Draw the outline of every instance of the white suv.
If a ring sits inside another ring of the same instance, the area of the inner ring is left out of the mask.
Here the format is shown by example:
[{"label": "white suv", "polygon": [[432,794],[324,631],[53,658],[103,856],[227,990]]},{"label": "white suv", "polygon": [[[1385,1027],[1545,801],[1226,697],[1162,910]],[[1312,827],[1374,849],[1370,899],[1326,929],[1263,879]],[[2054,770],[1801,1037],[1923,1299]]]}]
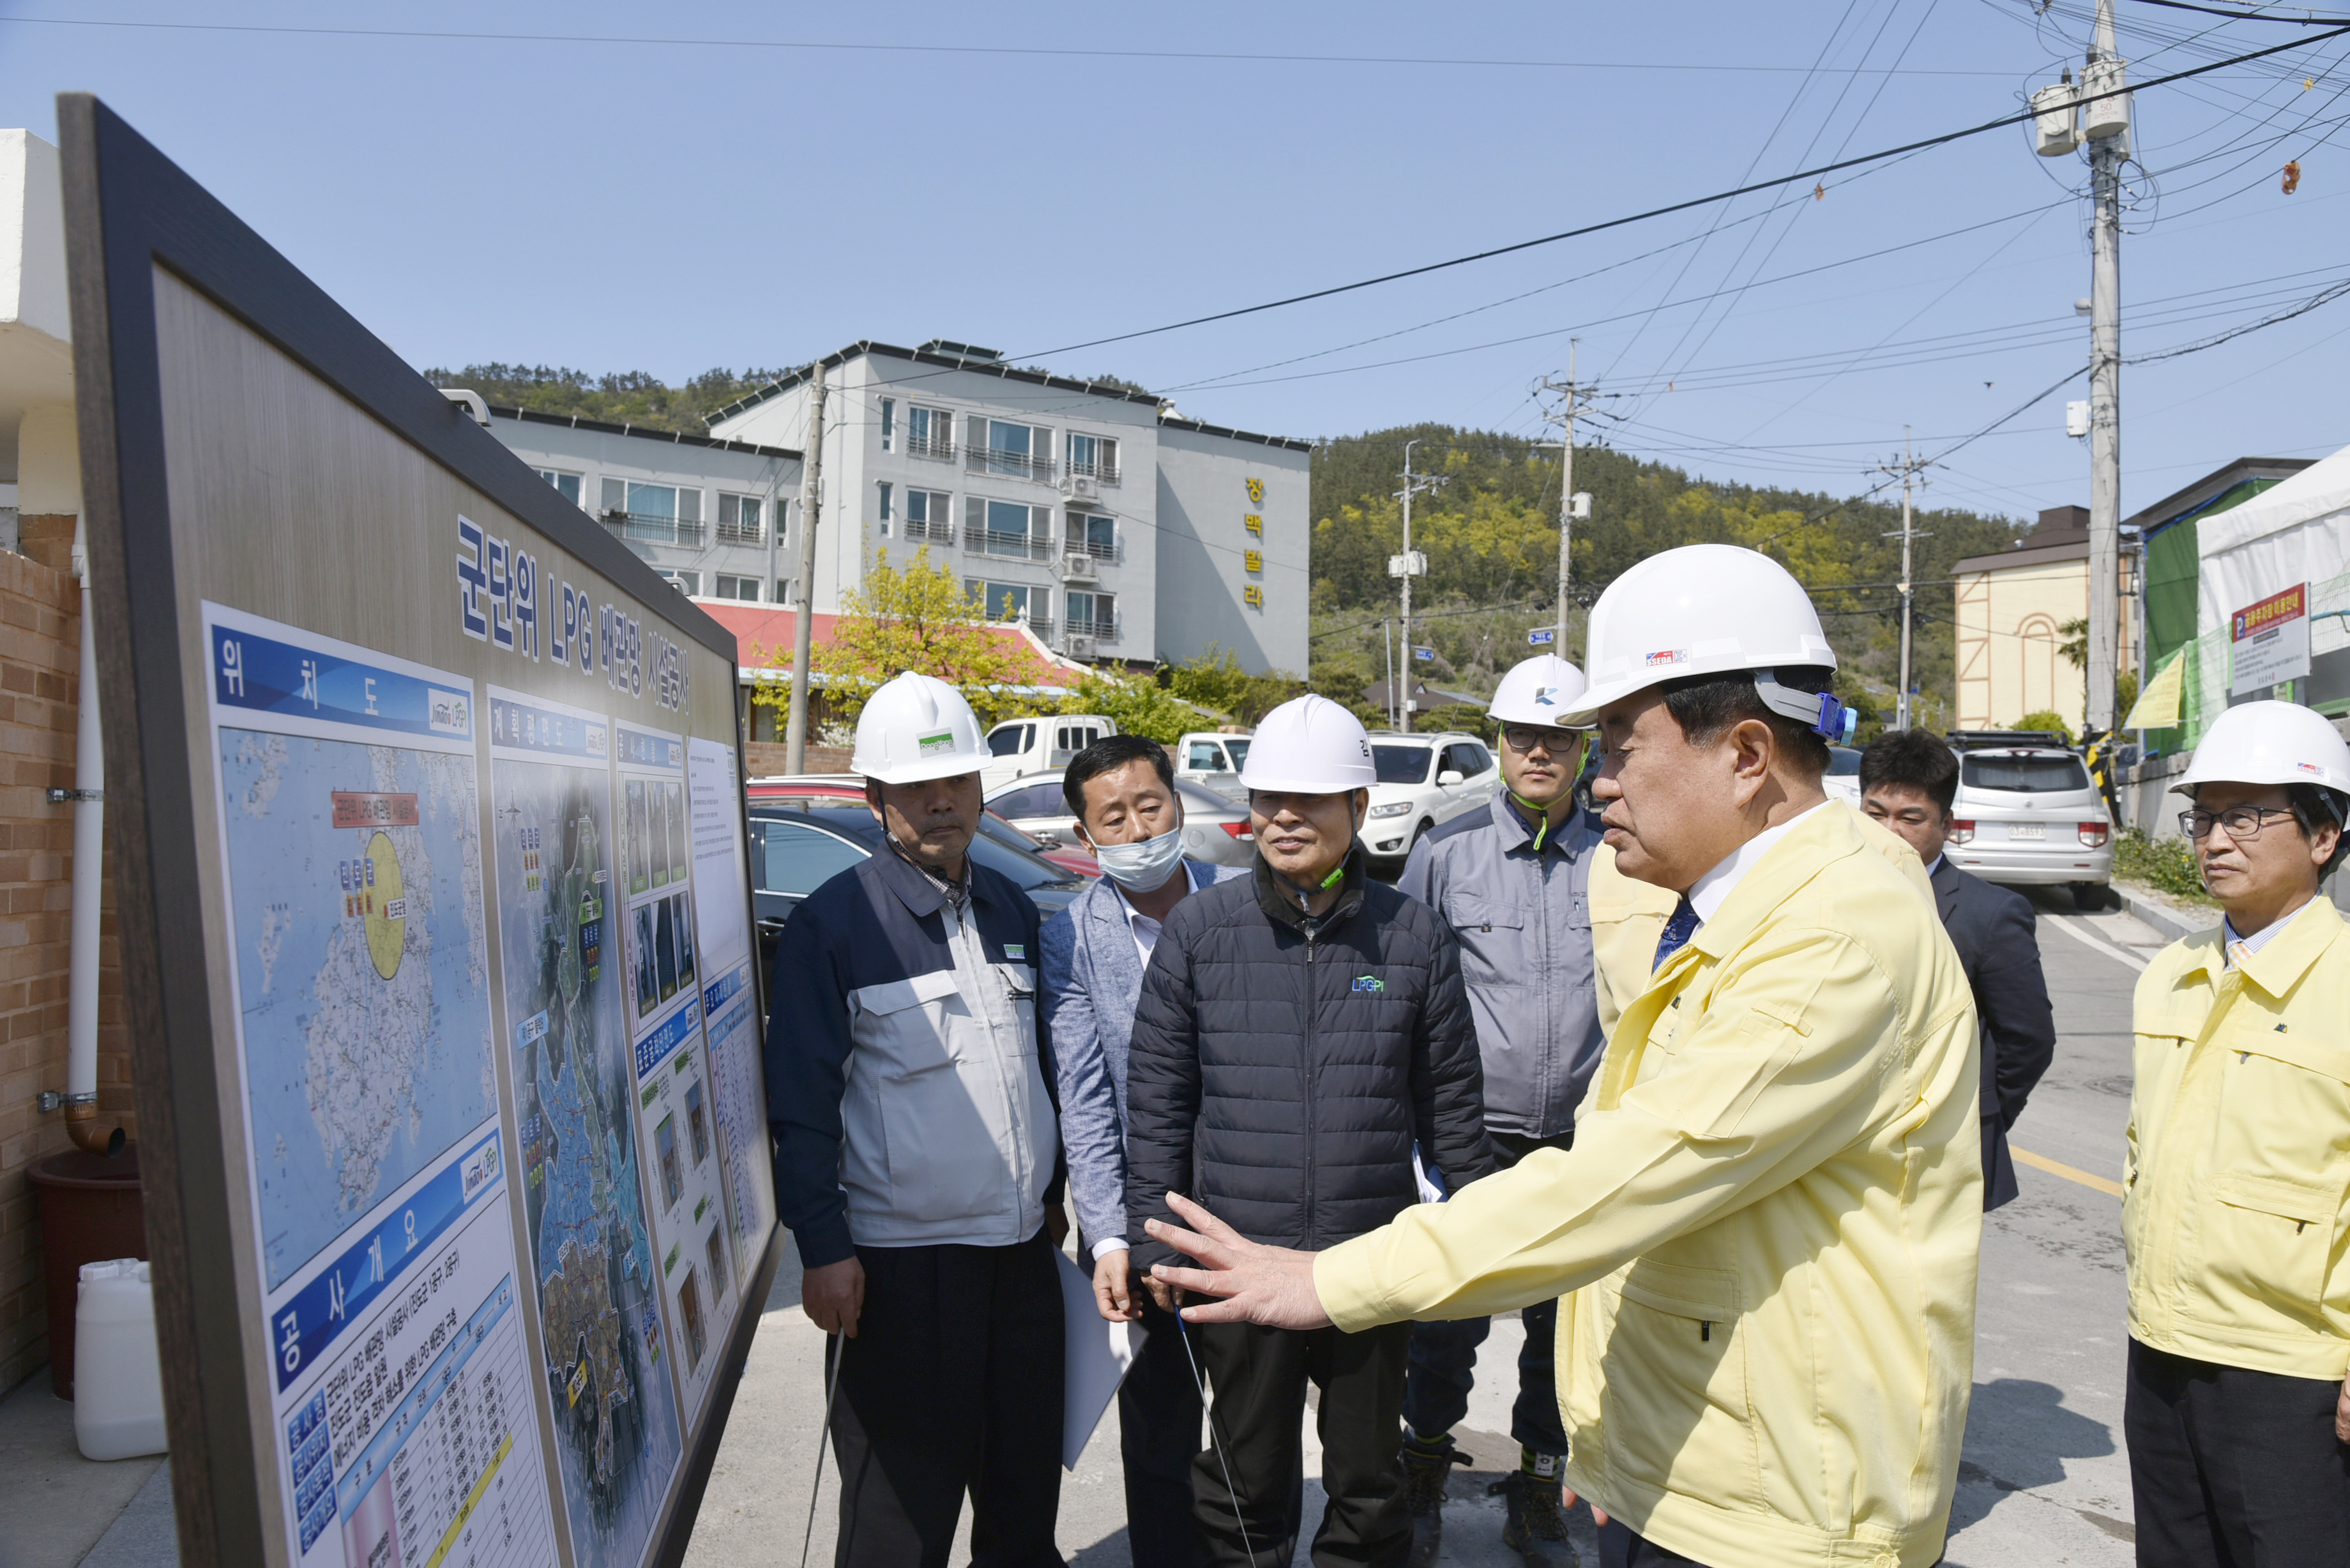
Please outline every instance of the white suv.
[{"label": "white suv", "polygon": [[1483,743],[1471,735],[1452,732],[1406,734],[1379,731],[1370,735],[1377,783],[1370,791],[1370,807],[1358,838],[1375,870],[1384,875],[1399,872],[1412,846],[1436,826],[1488,804],[1501,784],[1497,760]]},{"label": "white suv", "polygon": [[1955,821],[1946,851],[1955,865],[1993,883],[2012,886],[2069,885],[2077,906],[2085,909],[2103,906],[2112,872],[2112,830],[2109,814],[2081,758],[2053,733],[2034,732],[1959,732],[1947,737],[1959,755],[1960,774],[1952,813]]}]

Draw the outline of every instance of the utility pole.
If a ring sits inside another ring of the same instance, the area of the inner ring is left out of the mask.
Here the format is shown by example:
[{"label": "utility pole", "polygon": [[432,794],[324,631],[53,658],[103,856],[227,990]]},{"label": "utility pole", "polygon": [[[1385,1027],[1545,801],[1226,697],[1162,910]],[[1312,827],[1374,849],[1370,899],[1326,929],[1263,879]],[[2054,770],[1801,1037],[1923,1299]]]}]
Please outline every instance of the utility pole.
[{"label": "utility pole", "polygon": [[1571,573],[1570,535],[1572,519],[1590,517],[1590,497],[1574,491],[1573,475],[1576,417],[1592,394],[1579,384],[1575,372],[1579,339],[1571,339],[1569,375],[1564,385],[1544,378],[1539,390],[1565,396],[1563,404],[1544,415],[1545,422],[1562,427],[1563,438],[1560,441],[1536,443],[1544,447],[1555,446],[1562,452],[1559,558],[1553,655],[1562,659],[1568,658],[1567,632]]},{"label": "utility pole", "polygon": [[1905,426],[1904,454],[1898,463],[1879,464],[1879,472],[1900,477],[1902,487],[1902,527],[1897,534],[1903,543],[1898,585],[1900,609],[1899,673],[1896,729],[1907,730],[1912,727],[1912,659],[1914,616],[1914,587],[1912,566],[1912,541],[1920,536],[1913,527],[1912,487],[1925,483],[1918,476],[1932,463],[1913,457],[1909,427]]},{"label": "utility pole", "polygon": [[813,368],[800,506],[802,523],[794,632],[794,657],[786,741],[786,773],[795,775],[805,773],[813,616],[813,580],[816,559],[816,547],[821,493],[821,472],[827,394],[826,366],[819,359]]},{"label": "utility pole", "polygon": [[1415,701],[1408,693],[1417,690],[1416,650],[1411,642],[1411,586],[1413,578],[1427,572],[1426,556],[1411,547],[1411,502],[1417,493],[1431,492],[1447,482],[1444,476],[1415,474],[1410,464],[1411,447],[1419,443],[1417,439],[1406,442],[1402,490],[1397,493],[1402,503],[1402,554],[1390,557],[1389,575],[1401,579],[1400,623],[1400,651],[1407,695],[1399,701],[1400,731],[1409,733]]},{"label": "utility pole", "polygon": [[[2120,514],[2118,261],[2120,170],[2128,154],[2128,98],[2111,95],[2085,104],[2094,208],[2090,435],[2092,479],[2088,571],[2086,728],[2109,732],[2115,727],[2118,631],[2118,542]],[[2113,0],[2098,0],[2095,40],[2083,78],[2085,94],[2116,94],[2125,85],[2124,64],[2116,51]]]}]

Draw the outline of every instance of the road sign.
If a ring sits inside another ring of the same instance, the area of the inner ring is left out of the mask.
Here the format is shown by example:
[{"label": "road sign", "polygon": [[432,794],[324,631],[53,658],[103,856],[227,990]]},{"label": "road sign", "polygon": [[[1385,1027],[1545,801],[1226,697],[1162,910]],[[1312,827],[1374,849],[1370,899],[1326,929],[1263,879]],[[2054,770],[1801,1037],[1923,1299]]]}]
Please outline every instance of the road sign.
[{"label": "road sign", "polygon": [[1555,628],[1545,628],[1530,630],[1527,636],[1528,646],[1538,647],[1552,645],[1555,639]]},{"label": "road sign", "polygon": [[1432,661],[1436,656],[1433,647],[1418,647],[1413,649],[1414,657],[1422,661]]}]

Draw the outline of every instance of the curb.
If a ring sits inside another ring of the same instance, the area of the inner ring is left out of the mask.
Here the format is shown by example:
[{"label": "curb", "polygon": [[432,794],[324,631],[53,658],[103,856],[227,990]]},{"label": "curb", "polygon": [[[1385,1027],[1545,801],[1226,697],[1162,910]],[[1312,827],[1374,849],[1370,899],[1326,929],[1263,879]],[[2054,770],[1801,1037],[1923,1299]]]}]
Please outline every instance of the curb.
[{"label": "curb", "polygon": [[2199,919],[2116,880],[2111,886],[2126,911],[2172,940],[2183,940],[2209,929],[2216,921]]}]

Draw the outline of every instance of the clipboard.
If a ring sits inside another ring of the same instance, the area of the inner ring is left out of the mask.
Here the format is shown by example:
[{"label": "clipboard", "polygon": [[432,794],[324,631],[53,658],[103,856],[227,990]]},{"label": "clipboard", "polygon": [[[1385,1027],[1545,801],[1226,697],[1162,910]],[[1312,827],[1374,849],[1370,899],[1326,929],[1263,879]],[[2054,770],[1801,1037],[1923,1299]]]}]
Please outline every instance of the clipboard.
[{"label": "clipboard", "polygon": [[1066,1251],[1056,1251],[1065,1315],[1065,1388],[1063,1459],[1065,1469],[1072,1471],[1136,1355],[1129,1324],[1106,1322],[1097,1305],[1090,1278]]}]

